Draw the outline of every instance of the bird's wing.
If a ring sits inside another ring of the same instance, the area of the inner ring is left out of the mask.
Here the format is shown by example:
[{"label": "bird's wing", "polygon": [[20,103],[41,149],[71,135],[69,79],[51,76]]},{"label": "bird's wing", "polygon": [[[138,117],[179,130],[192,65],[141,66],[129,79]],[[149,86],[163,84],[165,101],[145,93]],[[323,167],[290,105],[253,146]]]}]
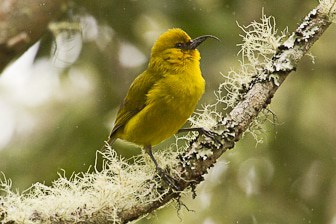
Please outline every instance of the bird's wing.
[{"label": "bird's wing", "polygon": [[125,98],[121,106],[120,106],[114,126],[110,136],[111,139],[114,135],[118,130],[119,128],[123,126],[134,116],[143,109],[146,105],[147,94],[154,84],[156,80],[154,75],[150,74],[149,72],[145,71],[136,78],[131,85]]}]

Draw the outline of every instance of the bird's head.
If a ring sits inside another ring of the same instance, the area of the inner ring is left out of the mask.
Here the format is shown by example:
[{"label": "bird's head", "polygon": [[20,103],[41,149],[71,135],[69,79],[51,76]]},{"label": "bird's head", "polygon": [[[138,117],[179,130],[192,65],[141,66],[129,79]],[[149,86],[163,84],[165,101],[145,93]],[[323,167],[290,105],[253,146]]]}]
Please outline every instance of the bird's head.
[{"label": "bird's head", "polygon": [[161,35],[155,43],[152,48],[151,55],[151,59],[163,61],[173,65],[184,65],[188,61],[196,61],[198,62],[200,58],[200,54],[196,48],[208,38],[213,38],[219,40],[217,37],[210,35],[204,35],[191,40],[190,36],[186,32],[178,28],[173,28],[175,29],[170,29]]}]

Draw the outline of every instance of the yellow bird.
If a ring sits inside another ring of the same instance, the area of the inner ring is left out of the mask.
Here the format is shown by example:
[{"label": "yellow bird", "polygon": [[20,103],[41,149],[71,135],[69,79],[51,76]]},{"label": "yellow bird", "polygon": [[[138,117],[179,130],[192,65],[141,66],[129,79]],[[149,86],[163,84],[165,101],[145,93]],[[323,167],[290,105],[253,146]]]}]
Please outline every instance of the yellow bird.
[{"label": "yellow bird", "polygon": [[194,110],[205,89],[205,81],[201,74],[200,65],[200,53],[196,48],[204,41],[208,38],[218,38],[211,35],[206,35],[191,39],[187,33],[178,28],[174,28],[167,31],[161,35],[155,43],[151,50],[151,55],[147,69],[136,78],[131,85],[125,98],[117,114],[116,120],[108,141],[110,145],[118,138],[143,146],[145,150],[150,156],[158,170],[160,169],[155,159],[152,154],[152,146],[157,144],[177,133],[179,129],[183,126]]}]

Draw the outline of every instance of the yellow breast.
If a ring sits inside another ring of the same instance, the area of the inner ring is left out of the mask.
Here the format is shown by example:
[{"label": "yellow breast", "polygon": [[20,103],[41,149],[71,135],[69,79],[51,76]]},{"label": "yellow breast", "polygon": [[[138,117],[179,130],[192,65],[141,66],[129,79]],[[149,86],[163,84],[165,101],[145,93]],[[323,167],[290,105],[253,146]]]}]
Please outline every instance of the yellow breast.
[{"label": "yellow breast", "polygon": [[147,99],[145,108],[127,122],[124,128],[121,138],[140,145],[155,145],[175,134],[184,124],[193,112],[194,111],[199,100],[204,92],[205,82],[202,76],[198,63],[192,63],[189,65],[184,65],[182,69],[176,73],[165,73],[161,79],[157,81],[147,95]]}]

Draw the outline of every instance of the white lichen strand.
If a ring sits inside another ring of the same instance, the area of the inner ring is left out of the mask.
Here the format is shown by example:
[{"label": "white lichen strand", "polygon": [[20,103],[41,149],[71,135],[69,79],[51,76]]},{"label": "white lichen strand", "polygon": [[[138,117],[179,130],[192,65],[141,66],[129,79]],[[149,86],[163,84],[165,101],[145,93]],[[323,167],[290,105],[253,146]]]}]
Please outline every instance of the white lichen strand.
[{"label": "white lichen strand", "polygon": [[219,103],[217,101],[217,103],[210,105],[202,105],[203,109],[197,110],[194,114],[194,116],[190,117],[189,120],[191,127],[201,127],[206,130],[213,130],[213,128],[217,125],[218,121],[221,117],[223,117],[222,113],[218,111],[217,107]]},{"label": "white lichen strand", "polygon": [[[251,82],[257,75],[259,80],[264,80],[266,81],[273,80],[276,85],[279,85],[277,76],[273,75],[269,76],[269,73],[265,73],[265,68],[269,71],[278,71],[293,70],[293,65],[284,55],[275,65],[272,58],[282,43],[287,34],[287,28],[280,32],[276,29],[274,17],[267,16],[263,13],[260,22],[255,21],[247,26],[242,26],[238,25],[245,34],[240,36],[243,38],[243,42],[237,45],[241,47],[239,53],[241,56],[240,65],[240,69],[232,69],[225,75],[221,74],[224,78],[224,82],[220,84],[218,89],[215,93],[216,99],[216,103],[203,106],[203,110],[195,113],[189,120],[193,127],[202,127],[206,129],[220,134],[227,139],[234,139],[236,135],[233,128],[230,132],[226,129],[222,130],[217,128],[219,121],[222,119],[223,111],[232,109],[239,103],[250,86]],[[255,124],[251,126],[250,132],[255,136],[258,142],[260,141],[253,132],[253,127],[260,126]],[[294,45],[294,42],[286,44]],[[189,139],[189,140],[193,140],[193,136]],[[257,118],[255,122],[259,122]]]},{"label": "white lichen strand", "polygon": [[[34,184],[31,188],[22,193],[16,193],[11,190],[11,181],[3,177],[0,182],[0,190],[4,192],[4,196],[0,198],[0,222],[4,223],[14,221],[17,223],[38,223],[69,222],[89,221],[91,218],[96,219],[97,213],[102,214],[101,218],[112,223],[119,223],[118,213],[123,210],[136,206],[140,203],[143,205],[159,200],[168,190],[161,192],[157,192],[161,183],[154,180],[155,172],[155,168],[151,161],[146,161],[148,156],[139,156],[133,159],[136,161],[132,164],[128,161],[121,159],[111,148],[105,152],[100,154],[103,161],[103,166],[100,171],[97,170],[73,175],[70,179],[62,175],[49,186],[39,183]],[[178,153],[173,150],[166,150],[162,152],[155,153],[155,156],[162,166],[169,164],[171,166],[177,165],[176,157]]]},{"label": "white lichen strand", "polygon": [[280,86],[279,79],[279,75],[271,74],[269,76],[269,81],[272,81],[276,86]]},{"label": "white lichen strand", "polygon": [[296,38],[295,37],[295,33],[292,33],[288,38],[283,44],[284,47],[288,49],[292,49],[294,47]]},{"label": "white lichen strand", "polygon": [[267,16],[262,12],[261,22],[254,21],[250,25],[246,26],[238,26],[241,28],[245,35],[240,35],[243,39],[243,43],[237,45],[241,47],[240,54],[241,52],[243,64],[247,64],[259,68],[268,63],[271,59],[272,55],[274,55],[278,47],[287,33],[287,28],[279,34],[276,28],[275,18],[271,16]]},{"label": "white lichen strand", "polygon": [[320,4],[319,11],[324,14],[328,15],[330,22],[336,23],[336,1],[334,0],[319,0]]}]

